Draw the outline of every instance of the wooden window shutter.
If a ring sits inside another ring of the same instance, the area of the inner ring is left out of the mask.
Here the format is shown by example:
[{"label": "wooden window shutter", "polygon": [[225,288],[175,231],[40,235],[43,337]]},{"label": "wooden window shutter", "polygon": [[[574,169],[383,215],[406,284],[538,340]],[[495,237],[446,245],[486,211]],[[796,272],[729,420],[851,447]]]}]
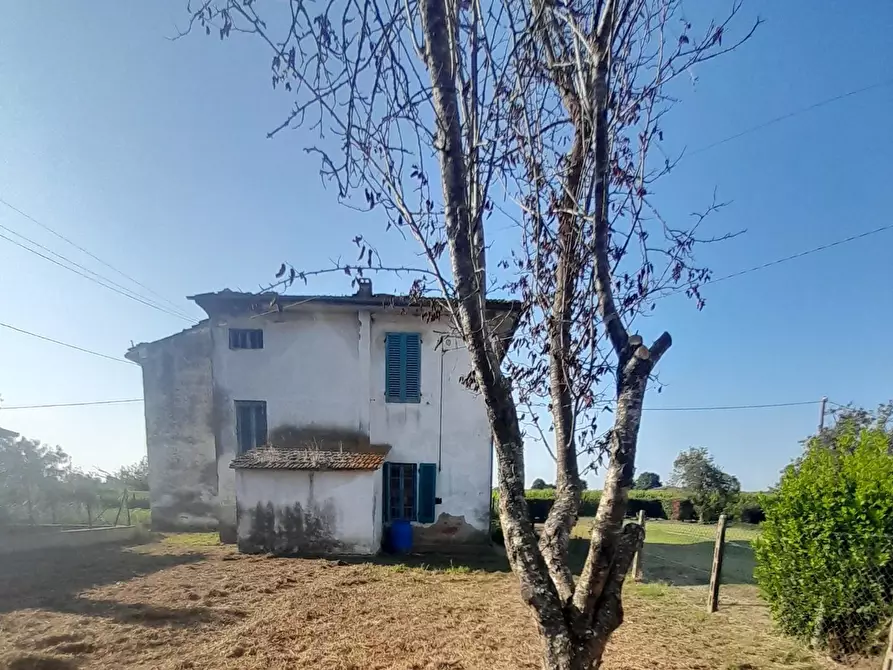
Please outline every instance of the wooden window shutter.
[{"label": "wooden window shutter", "polygon": [[421,346],[420,335],[417,333],[405,333],[404,338],[404,402],[420,402],[420,370]]},{"label": "wooden window shutter", "polygon": [[403,337],[403,333],[388,333],[386,340],[386,368],[385,391],[386,401],[391,402],[401,402],[402,372],[402,359]]},{"label": "wooden window shutter", "polygon": [[385,396],[387,402],[402,403],[420,403],[421,343],[421,335],[417,333],[388,333],[386,337],[385,368]]},{"label": "wooden window shutter", "polygon": [[436,487],[437,465],[432,463],[421,463],[418,468],[418,476],[417,517],[419,522],[424,523],[433,523],[435,520],[435,505]]},{"label": "wooden window shutter", "polygon": [[382,520],[386,523],[391,520],[390,505],[390,463],[385,462],[382,467],[383,477],[382,500]]}]

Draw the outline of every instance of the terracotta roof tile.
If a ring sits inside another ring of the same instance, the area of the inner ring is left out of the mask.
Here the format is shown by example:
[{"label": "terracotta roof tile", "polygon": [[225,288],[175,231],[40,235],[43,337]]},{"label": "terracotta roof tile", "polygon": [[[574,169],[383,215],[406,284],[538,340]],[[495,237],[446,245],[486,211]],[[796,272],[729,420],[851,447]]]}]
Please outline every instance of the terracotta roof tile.
[{"label": "terracotta roof tile", "polygon": [[381,467],[384,462],[387,450],[380,450],[376,452],[366,452],[314,450],[266,446],[253,449],[235,458],[229,466],[234,469],[273,469],[296,470],[375,470]]}]

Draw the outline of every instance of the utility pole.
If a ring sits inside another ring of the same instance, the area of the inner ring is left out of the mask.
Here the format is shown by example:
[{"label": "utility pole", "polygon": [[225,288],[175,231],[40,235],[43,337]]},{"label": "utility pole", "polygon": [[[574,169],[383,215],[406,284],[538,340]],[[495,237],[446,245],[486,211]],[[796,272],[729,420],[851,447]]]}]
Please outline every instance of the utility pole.
[{"label": "utility pole", "polygon": [[824,422],[826,411],[826,407],[828,399],[827,396],[822,396],[820,403],[820,409],[819,432],[823,430],[824,426]]}]

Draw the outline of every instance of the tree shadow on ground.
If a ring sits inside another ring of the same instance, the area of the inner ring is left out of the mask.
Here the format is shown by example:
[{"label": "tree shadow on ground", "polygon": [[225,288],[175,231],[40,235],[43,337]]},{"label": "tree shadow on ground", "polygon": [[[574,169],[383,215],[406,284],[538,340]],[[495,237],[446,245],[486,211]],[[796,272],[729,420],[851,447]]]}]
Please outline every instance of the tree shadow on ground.
[{"label": "tree shadow on ground", "polygon": [[143,603],[129,603],[106,599],[97,599],[81,597],[76,597],[63,600],[59,600],[48,606],[44,605],[43,609],[50,609],[58,612],[110,619],[119,623],[134,624],[152,627],[162,627],[171,626],[187,628],[205,624],[224,624],[242,618],[245,614],[236,610],[219,611],[203,606],[193,606],[174,608]]},{"label": "tree shadow on ground", "polygon": [[[658,582],[679,586],[705,586],[709,584],[714,548],[714,543],[705,541],[688,544],[645,543],[642,556],[643,583]],[[754,584],[754,560],[752,551],[747,543],[739,542],[730,542],[726,545],[721,576],[721,584]],[[570,542],[569,557],[570,566],[574,574],[579,574],[585,561],[589,548],[589,539],[572,538]]]},{"label": "tree shadow on ground", "polygon": [[[645,543],[642,559],[644,582],[663,582],[678,586],[709,586],[714,550],[714,543],[705,541],[686,544]],[[725,547],[721,574],[721,584],[755,585],[754,572],[755,562],[753,552],[747,543],[739,542],[728,542]]]},{"label": "tree shadow on ground", "polygon": [[0,657],[0,667],[10,670],[76,670],[81,664],[78,659],[71,659],[30,652],[13,652],[3,657]]},{"label": "tree shadow on ground", "polygon": [[[643,582],[659,582],[679,586],[705,586],[709,584],[714,548],[712,540],[685,544],[646,543],[643,552]],[[423,568],[441,570],[465,570],[491,572],[509,572],[510,568],[502,547],[482,546],[473,550],[466,549],[460,552],[416,553],[405,555],[383,554],[373,557],[360,557],[343,559],[350,563],[371,563],[390,566],[404,565],[408,568]],[[752,550],[747,542],[728,542],[725,547],[721,583],[754,585],[754,558]],[[572,537],[569,543],[569,562],[572,572],[576,575],[580,574],[588,552],[590,543],[588,538]]]},{"label": "tree shadow on ground", "polygon": [[197,562],[205,558],[202,553],[174,553],[162,555],[143,553],[118,545],[101,545],[74,549],[47,550],[0,555],[0,614],[28,608],[49,609],[64,612],[77,610],[80,592],[97,586],[127,580],[178,565]]}]

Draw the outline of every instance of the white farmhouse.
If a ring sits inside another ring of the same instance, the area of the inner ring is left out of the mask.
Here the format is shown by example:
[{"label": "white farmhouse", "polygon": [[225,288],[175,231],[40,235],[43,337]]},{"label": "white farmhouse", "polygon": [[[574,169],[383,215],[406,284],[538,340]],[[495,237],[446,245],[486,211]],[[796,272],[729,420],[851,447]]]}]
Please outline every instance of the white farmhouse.
[{"label": "white farmhouse", "polygon": [[[153,527],[164,530],[219,528],[223,541],[237,541],[243,551],[284,553],[374,553],[380,550],[387,525],[398,520],[411,521],[416,548],[435,548],[447,544],[485,541],[488,536],[492,466],[491,438],[483,400],[459,380],[470,372],[468,354],[430,300],[425,307],[405,297],[372,293],[370,282],[363,280],[355,296],[295,296],[224,291],[190,297],[208,313],[208,319],[179,334],[131,348],[126,357],[142,365]],[[488,301],[488,318],[497,319],[506,340],[511,337],[516,321],[517,303]]]}]

